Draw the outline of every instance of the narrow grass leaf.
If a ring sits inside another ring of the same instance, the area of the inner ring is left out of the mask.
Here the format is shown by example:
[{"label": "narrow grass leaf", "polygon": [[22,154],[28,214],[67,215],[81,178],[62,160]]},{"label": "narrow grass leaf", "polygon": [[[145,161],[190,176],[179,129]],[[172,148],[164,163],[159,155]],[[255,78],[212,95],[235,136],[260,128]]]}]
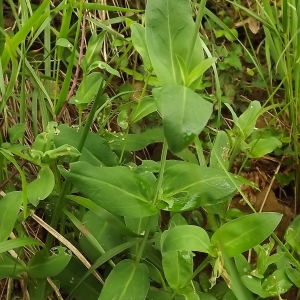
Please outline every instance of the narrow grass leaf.
[{"label": "narrow grass leaf", "polygon": [[[37,240],[33,238],[15,238],[17,239],[13,239],[1,242],[0,245],[0,254],[1,254],[10,250],[22,247],[31,245],[42,246],[42,243]],[[1,256],[0,258],[0,263],[1,261]],[[1,262],[0,265],[1,267]]]},{"label": "narrow grass leaf", "polygon": [[25,272],[25,265],[22,261],[15,258],[11,256],[7,253],[2,253],[0,257],[0,280],[5,279],[12,277],[15,277]]}]

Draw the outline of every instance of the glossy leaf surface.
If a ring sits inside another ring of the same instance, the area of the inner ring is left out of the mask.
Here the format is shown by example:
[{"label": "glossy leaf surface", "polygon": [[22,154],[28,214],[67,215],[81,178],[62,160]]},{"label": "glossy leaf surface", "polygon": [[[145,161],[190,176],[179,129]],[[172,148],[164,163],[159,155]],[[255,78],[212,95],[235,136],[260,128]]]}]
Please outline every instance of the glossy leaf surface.
[{"label": "glossy leaf surface", "polygon": [[190,210],[200,206],[212,206],[218,203],[222,203],[225,199],[236,191],[236,187],[241,185],[241,182],[236,179],[231,175],[219,170],[212,168],[202,167],[194,164],[184,163],[180,163],[167,168],[164,174],[162,186],[163,192],[162,201],[165,205],[164,209],[175,211],[181,211]]}]

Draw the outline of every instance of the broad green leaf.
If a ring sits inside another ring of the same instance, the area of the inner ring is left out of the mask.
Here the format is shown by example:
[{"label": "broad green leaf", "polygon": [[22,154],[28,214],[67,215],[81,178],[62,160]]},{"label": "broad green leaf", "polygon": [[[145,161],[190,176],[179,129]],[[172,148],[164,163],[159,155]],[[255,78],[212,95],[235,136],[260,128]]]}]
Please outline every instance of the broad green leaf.
[{"label": "broad green leaf", "polygon": [[149,54],[155,72],[161,84],[166,85],[170,84],[174,85],[183,83],[179,63],[176,57],[181,57],[188,67],[189,72],[203,60],[203,53],[199,35],[196,40],[196,44],[193,47],[192,57],[187,57],[193,41],[191,37],[195,29],[195,25],[192,17],[192,13],[189,0],[173,1],[175,0],[152,0],[147,3],[145,24],[146,30],[146,41]]},{"label": "broad green leaf", "polygon": [[127,129],[129,124],[128,123],[128,113],[126,109],[124,109],[120,111],[117,117],[117,122],[118,126],[122,128],[123,129]]},{"label": "broad green leaf", "polygon": [[262,213],[256,213],[244,216],[229,222],[224,225],[217,230],[214,234],[211,239],[212,244],[218,247],[218,245],[231,257],[237,255],[246,251],[261,243],[274,231],[276,227],[279,223],[283,215],[277,213],[269,212],[264,212]]},{"label": "broad green leaf", "polygon": [[116,134],[109,133],[105,133],[105,138],[107,139],[110,146],[112,150],[119,151],[125,150],[126,151],[138,151],[144,148],[150,144],[158,142],[163,142],[164,138],[163,132],[162,128],[158,127],[158,128],[149,129],[142,133],[138,134],[127,134],[125,138],[124,133],[114,133]]},{"label": "broad green leaf", "polygon": [[23,123],[19,123],[15,125],[14,125],[8,129],[9,139],[10,137],[10,142],[13,143],[20,139],[24,136],[25,130],[25,124]]},{"label": "broad green leaf", "polygon": [[188,77],[188,81],[187,85],[189,86],[194,82],[200,78],[201,78],[204,73],[216,62],[217,58],[213,57],[209,57],[211,58],[208,58],[199,63],[191,72]]},{"label": "broad green leaf", "polygon": [[27,195],[29,202],[35,206],[37,206],[40,200],[44,200],[45,198],[49,196],[53,189],[55,184],[55,180],[54,175],[50,168],[47,166],[43,166],[40,170],[37,176],[37,178],[27,185]]},{"label": "broad green leaf", "polygon": [[29,275],[33,278],[42,278],[51,277],[56,275],[60,273],[68,264],[72,256],[70,251],[66,248],[58,246],[59,247],[52,248],[53,254],[49,258],[48,252],[44,249],[36,253],[30,260],[27,266],[27,271]]},{"label": "broad green leaf", "polygon": [[0,200],[0,242],[5,241],[9,236],[14,227],[16,221],[19,213],[20,207],[22,203],[22,193],[20,192],[15,191],[13,192],[7,193],[5,197]]},{"label": "broad green leaf", "polygon": [[285,269],[278,269],[272,273],[268,278],[266,278],[262,284],[262,287],[269,297],[272,296],[277,296],[286,293],[293,285],[293,284],[288,277],[286,273]]},{"label": "broad green leaf", "polygon": [[137,52],[141,55],[145,68],[149,71],[150,71],[152,67],[150,59],[146,42],[146,38],[145,27],[140,24],[136,23],[130,26],[131,32],[131,36],[133,45]]},{"label": "broad green leaf", "polygon": [[[196,291],[194,286],[192,282],[192,280],[186,287],[180,290],[180,294],[184,295],[185,299],[188,300],[200,300],[200,298]],[[205,299],[202,297],[201,297],[201,300]]]},{"label": "broad green leaf", "polygon": [[134,108],[131,113],[130,116],[130,122],[133,123],[134,123],[140,120],[151,113],[157,110],[157,108],[154,99],[151,97],[143,97]]},{"label": "broad green leaf", "polygon": [[211,153],[210,158],[210,167],[214,168],[218,168],[222,170],[228,170],[229,164],[230,145],[228,136],[227,135],[224,131],[219,131],[217,134]]},{"label": "broad green leaf", "polygon": [[93,62],[90,66],[89,65],[88,72],[90,72],[95,69],[98,68],[106,70],[107,72],[114,75],[118,77],[120,77],[120,76],[119,72],[111,67],[106,63],[102,61],[97,61]]},{"label": "broad green leaf", "polygon": [[141,238],[140,240],[136,240],[124,243],[110,250],[109,250],[99,257],[96,261],[85,273],[80,279],[72,292],[73,293],[74,291],[81,283],[83,281],[90,275],[106,262],[120,254],[125,250],[129,249],[131,247],[136,245],[141,242]]},{"label": "broad green leaf", "polygon": [[171,151],[176,153],[185,149],[204,128],[210,118],[212,111],[212,104],[204,99],[189,88],[182,86],[172,86],[171,85],[155,90],[154,95],[158,109],[162,116],[163,122],[164,133]]},{"label": "broad green leaf", "polygon": [[40,151],[43,153],[54,148],[54,143],[53,141],[56,134],[58,133],[57,128],[57,123],[55,122],[49,122],[46,128],[45,132],[43,132],[37,135],[37,136],[35,139],[34,144],[33,146],[34,150]]},{"label": "broad green leaf", "polygon": [[74,185],[83,195],[110,212],[114,214],[131,217],[140,217],[153,215],[157,212],[157,208],[150,203],[153,193],[151,184],[146,181],[126,167],[115,167],[111,168],[107,167],[96,167],[84,162],[71,163],[69,172],[62,167],[58,167],[60,171],[65,178],[71,181]]},{"label": "broad green leaf", "polygon": [[299,288],[300,288],[300,272],[296,269],[289,267],[287,268],[286,269],[286,273],[288,277],[293,283],[293,284]]},{"label": "broad green leaf", "polygon": [[106,280],[101,293],[98,300],[110,300],[114,299],[123,300],[128,300],[132,299],[139,300],[145,300],[149,289],[149,278],[148,269],[145,264],[141,263],[137,264],[132,260],[121,260],[111,272]]},{"label": "broad green leaf", "polygon": [[164,273],[169,285],[178,292],[189,284],[189,280],[192,276],[193,272],[193,253],[189,251],[171,251],[163,253],[162,258],[162,262]]},{"label": "broad green leaf", "polygon": [[139,237],[139,235],[130,230],[128,227],[126,227],[124,223],[119,217],[115,216],[104,209],[90,200],[89,199],[77,196],[68,195],[66,198],[75,202],[87,208],[92,212],[96,214],[101,218],[113,226],[117,231],[121,232],[121,233],[131,237]]},{"label": "broad green leaf", "polygon": [[[125,217],[125,222],[127,227],[134,232],[143,236],[148,228],[150,228],[150,233],[152,234],[156,232],[157,231],[157,227],[159,223],[158,218],[159,220],[159,214],[155,214],[155,215],[148,217],[139,218],[135,218]],[[151,244],[146,244],[143,252],[142,259],[144,258],[148,258],[148,253],[153,251],[153,248]],[[131,247],[130,252],[133,258],[134,259],[138,253],[140,248],[140,245],[133,245],[135,246]],[[135,240],[131,238],[127,240]]]},{"label": "broad green leaf", "polygon": [[[95,166],[114,166],[118,165],[118,160],[117,156],[110,148],[108,142],[97,134],[92,132],[89,132],[86,139],[79,161],[85,161]],[[78,142],[82,133],[83,129],[82,127],[76,128],[71,128],[64,124],[59,126],[58,127],[58,131],[54,139],[55,146],[58,147],[68,144],[74,147],[78,147]]]},{"label": "broad green leaf", "polygon": [[68,49],[72,50],[73,46],[72,43],[70,43],[68,39],[64,38],[59,38],[56,43],[56,46],[60,46],[64,48],[68,48]]},{"label": "broad green leaf", "polygon": [[261,281],[262,280],[250,275],[245,275],[241,277],[241,280],[243,283],[251,292],[256,294],[263,298],[269,297],[268,296],[268,295],[264,290],[262,287]]},{"label": "broad green leaf", "polygon": [[163,194],[161,198],[160,206],[166,210],[179,211],[191,210],[200,206],[213,206],[219,203],[221,203],[227,200],[229,196],[235,193],[237,187],[241,185],[241,182],[233,177],[230,173],[227,174],[220,170],[212,168],[204,167],[188,163],[180,163],[167,168],[164,174],[162,185]]},{"label": "broad green leaf", "polygon": [[151,232],[155,232],[155,231],[157,227],[159,215],[157,214],[149,217],[137,218],[124,217],[126,225],[130,230],[131,230],[137,234],[141,235],[139,236],[141,237],[147,229],[149,227],[151,228]]},{"label": "broad green leaf", "polygon": [[173,251],[197,251],[201,252],[208,253],[211,246],[210,240],[208,235],[206,231],[200,227],[192,225],[180,225],[182,226],[177,226],[168,230],[164,231],[161,238],[161,247],[162,253]]},{"label": "broad green leaf", "polygon": [[[198,296],[199,294],[201,300],[217,300],[215,297],[209,294],[205,293],[198,293]],[[225,300],[225,299],[226,298],[222,299]]]},{"label": "broad green leaf", "polygon": [[[90,211],[89,211],[83,216],[82,222],[87,230],[89,231],[105,251],[107,251],[123,243],[123,234],[118,231],[113,225],[107,222],[100,217],[96,214]],[[91,244],[83,234],[79,239],[79,243],[81,248],[88,258],[92,261],[95,262],[100,255],[100,252],[93,248]]]},{"label": "broad green leaf", "polygon": [[101,73],[99,72],[93,72],[85,77],[81,82],[77,91],[75,95],[70,99],[70,103],[77,105],[83,104],[87,104],[91,103],[94,99],[100,87],[103,82],[103,77]]},{"label": "broad green leaf", "polygon": [[[87,270],[86,267],[75,257],[73,255],[69,263],[59,274],[51,279],[58,280],[58,281],[62,290],[70,294],[74,288],[85,274]],[[76,300],[97,300],[101,291],[102,285],[92,274],[85,279],[81,283],[75,290],[76,294]]]},{"label": "broad green leaf", "polygon": [[282,143],[275,137],[267,137],[269,138],[254,140],[249,143],[250,150],[250,154],[251,158],[257,158],[262,157],[267,154],[272,152],[273,151],[277,148],[282,146]]},{"label": "broad green leaf", "polygon": [[300,252],[300,246],[299,242],[300,238],[300,216],[298,215],[292,222],[287,229],[284,236],[287,243],[292,247],[294,251],[299,252]]},{"label": "broad green leaf", "polygon": [[[146,299],[155,300],[170,300],[174,293],[174,291],[170,288],[162,290],[163,289],[151,288],[151,286],[148,293]],[[178,295],[177,295],[172,299],[177,300],[185,300],[184,296]],[[210,300],[212,299],[207,299]],[[214,298],[213,300],[215,300]]]},{"label": "broad green leaf", "polygon": [[84,67],[86,67],[96,60],[99,60],[105,35],[106,35],[106,31],[103,31],[99,34],[93,33],[89,41],[87,48],[86,53],[84,57],[82,62],[87,65]]},{"label": "broad green leaf", "polygon": [[26,268],[25,264],[21,261],[15,258],[14,258],[7,253],[2,253],[0,256],[0,280],[7,278],[14,277],[15,277],[25,272],[25,268]]},{"label": "broad green leaf", "polygon": [[172,228],[177,226],[188,225],[188,223],[186,219],[182,216],[183,215],[179,213],[175,213],[171,218],[169,222],[169,231]]},{"label": "broad green leaf", "polygon": [[15,239],[7,240],[0,243],[0,254],[1,254],[10,250],[13,249],[19,248],[25,246],[32,245],[36,245],[41,246],[42,244],[42,243],[35,239],[31,238],[17,238]]},{"label": "broad green leaf", "polygon": [[194,152],[189,149],[190,148],[185,148],[185,149],[177,153],[176,152],[176,156],[180,158],[186,162],[187,162],[199,165],[199,162]]},{"label": "broad green leaf", "polygon": [[261,109],[261,103],[255,100],[256,101],[251,101],[248,108],[246,110],[238,119],[239,127],[240,127],[245,138],[246,138],[253,132],[258,116],[259,118],[259,113]]},{"label": "broad green leaf", "polygon": [[251,272],[251,264],[249,263],[248,262],[244,255],[240,254],[239,254],[235,256],[234,259],[235,264],[240,276],[248,274]]},{"label": "broad green leaf", "polygon": [[49,163],[54,161],[58,159],[63,159],[67,161],[68,162],[73,160],[79,157],[80,156],[80,152],[74,147],[70,145],[66,144],[63,145],[58,147],[54,149],[46,151],[43,155],[42,158],[42,162],[46,163],[50,164]]}]

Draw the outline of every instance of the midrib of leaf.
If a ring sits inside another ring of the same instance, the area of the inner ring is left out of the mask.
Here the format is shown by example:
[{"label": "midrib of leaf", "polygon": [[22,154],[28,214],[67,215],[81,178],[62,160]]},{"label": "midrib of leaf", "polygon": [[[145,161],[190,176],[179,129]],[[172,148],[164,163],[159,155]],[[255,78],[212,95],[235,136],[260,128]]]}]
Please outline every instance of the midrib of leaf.
[{"label": "midrib of leaf", "polygon": [[[206,179],[202,179],[195,182],[191,184],[185,186],[185,187],[175,190],[170,193],[166,194],[163,195],[167,196],[171,196],[183,190],[194,186],[200,183],[206,183],[208,186],[209,184],[208,182],[214,179],[216,180],[221,179],[227,178],[228,177],[223,177],[217,176],[219,177],[215,177],[212,179],[210,178]],[[179,173],[181,174],[176,175],[172,181],[170,181],[170,182],[174,181],[177,177],[182,176],[184,176],[184,172]]]},{"label": "midrib of leaf", "polygon": [[[173,76],[175,83],[176,81],[176,75],[174,61],[174,57],[172,41],[171,36],[171,27],[170,22],[169,5],[169,1],[167,1],[167,11],[168,15],[167,16],[168,32],[169,40],[170,49],[171,63]],[[173,1],[175,0],[170,0]]]},{"label": "midrib of leaf", "polygon": [[261,227],[261,224],[257,224],[255,227],[251,227],[251,229],[247,231],[243,231],[245,232],[239,234],[236,238],[229,240],[222,245],[226,246],[231,244],[236,242],[234,241],[240,240],[245,236],[249,234],[251,232],[255,232],[256,229]]},{"label": "midrib of leaf", "polygon": [[124,287],[122,294],[120,295],[120,299],[122,299],[122,298],[127,291],[129,284],[129,283],[133,277],[136,271],[136,267],[134,265],[134,268],[131,273],[127,281],[127,282]]}]

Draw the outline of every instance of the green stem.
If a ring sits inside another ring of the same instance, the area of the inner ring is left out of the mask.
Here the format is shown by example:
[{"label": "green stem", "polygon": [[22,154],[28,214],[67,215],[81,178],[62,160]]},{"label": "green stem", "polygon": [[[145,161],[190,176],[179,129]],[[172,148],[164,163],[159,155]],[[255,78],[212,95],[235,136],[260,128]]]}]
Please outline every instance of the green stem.
[{"label": "green stem", "polygon": [[291,262],[298,270],[299,272],[300,270],[300,264],[298,260],[294,258],[294,257],[281,241],[274,233],[272,233],[272,237],[284,251],[289,258],[290,258]]},{"label": "green stem", "polygon": [[141,244],[138,250],[137,255],[135,261],[135,262],[137,265],[139,264],[147,242],[151,228],[151,217],[148,217],[147,225],[146,228],[144,236]]},{"label": "green stem", "polygon": [[165,167],[166,159],[167,155],[168,147],[166,140],[164,140],[162,152],[161,157],[161,166],[159,175],[156,188],[156,193],[153,202],[153,203],[155,206],[158,200],[159,200],[159,196],[161,188],[163,178]]},{"label": "green stem", "polygon": [[193,53],[197,38],[198,37],[202,19],[204,10],[206,3],[207,0],[202,0],[199,5],[199,7],[197,17],[195,23],[194,31],[191,40],[191,42],[187,57],[188,61],[187,62],[187,68],[188,66],[188,69],[192,59],[192,53]]},{"label": "green stem", "polygon": [[203,149],[201,144],[201,140],[200,142],[198,135],[194,140],[194,142],[196,149],[197,154],[200,167],[201,166],[206,166],[206,161],[203,153]]},{"label": "green stem", "polygon": [[239,151],[240,151],[241,139],[242,138],[238,137],[235,143],[232,151],[230,157],[229,161],[229,165],[228,170],[230,170]]},{"label": "green stem", "polygon": [[[166,159],[168,148],[166,140],[165,140],[163,144],[163,147],[161,157],[161,166],[159,176],[157,181],[156,192],[153,201],[154,206],[158,201],[164,173],[165,167]],[[137,265],[140,261],[146,244],[148,239],[151,228],[151,215],[148,219],[146,228],[142,243],[141,244],[138,251],[136,258],[136,263]]]},{"label": "green stem", "polygon": [[[126,143],[128,134],[129,134],[129,127],[131,124],[131,119],[129,115],[129,120],[128,122],[129,124],[124,135],[124,139],[125,139],[122,149],[121,156],[120,154],[119,164],[123,163],[122,162],[123,157],[125,150]],[[148,84],[149,79],[151,74],[148,74],[146,78],[144,86],[142,92],[140,96],[140,100],[138,102],[137,109],[139,108],[141,101],[141,100],[144,96],[146,91],[146,88]]]},{"label": "green stem", "polygon": [[129,125],[126,129],[124,136],[124,141],[122,149],[119,160],[119,164],[121,164],[123,159],[123,157],[125,150],[127,138],[129,131]]},{"label": "green stem", "polygon": [[200,265],[193,273],[192,275],[187,282],[187,283],[197,276],[205,267],[209,264],[211,257],[208,255]]}]

